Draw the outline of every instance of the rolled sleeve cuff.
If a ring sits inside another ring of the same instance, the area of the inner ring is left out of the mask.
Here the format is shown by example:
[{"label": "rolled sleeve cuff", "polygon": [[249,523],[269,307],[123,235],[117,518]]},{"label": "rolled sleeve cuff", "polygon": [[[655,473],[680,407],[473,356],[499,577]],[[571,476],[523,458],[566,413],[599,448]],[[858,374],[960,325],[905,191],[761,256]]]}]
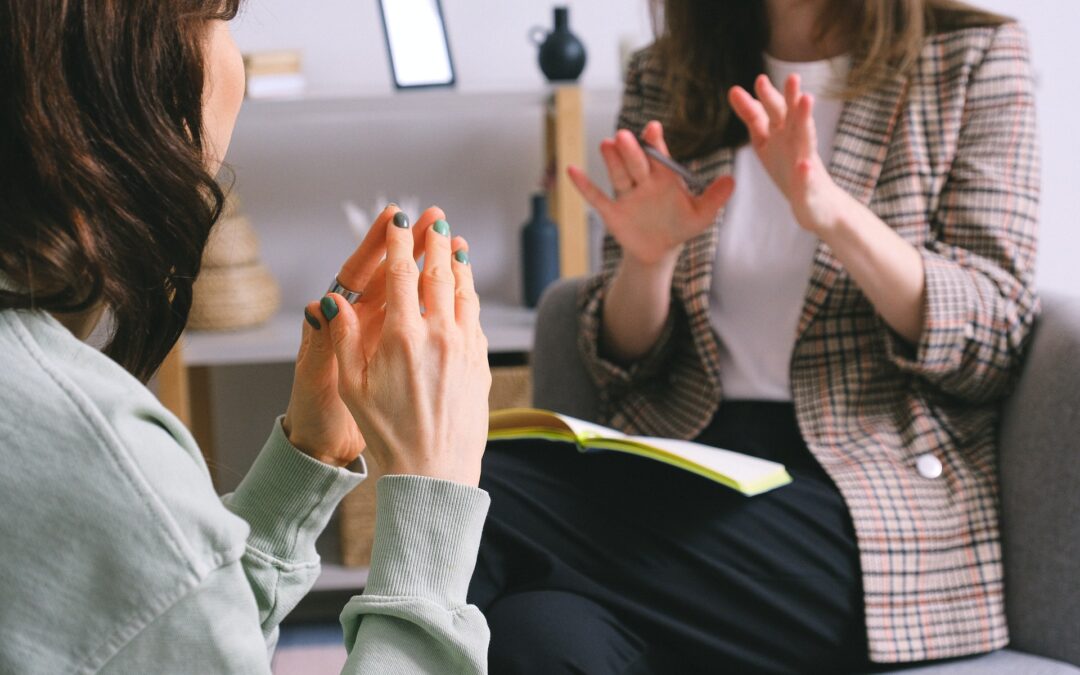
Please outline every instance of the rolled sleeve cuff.
[{"label": "rolled sleeve cuff", "polygon": [[979,297],[968,272],[959,264],[932,251],[924,249],[920,251],[923,258],[925,281],[924,322],[919,342],[913,346],[901,337],[878,316],[888,359],[901,370],[927,377],[941,377],[960,368],[967,343],[974,337],[974,314],[977,310]]},{"label": "rolled sleeve cuff", "polygon": [[601,331],[603,299],[603,288],[598,288],[585,294],[586,300],[582,308],[583,328],[579,345],[596,383],[601,390],[606,391],[610,388],[629,388],[641,381],[648,379],[659,373],[670,358],[679,308],[678,299],[673,293],[668,316],[659,336],[653,346],[644,356],[630,364],[620,364],[606,357],[603,353]]},{"label": "rolled sleeve cuff", "polygon": [[490,502],[488,494],[483,490],[447,481],[417,476],[382,476],[377,485],[377,520],[369,575],[364,596],[423,598],[450,609],[464,605],[469,585],[476,563],[480,541]]},{"label": "rolled sleeve cuff", "polygon": [[251,528],[248,545],[279,559],[301,561],[317,559],[315,540],[324,529],[339,502],[367,477],[367,468],[361,456],[350,469],[334,467],[314,459],[294,447],[285,436],[281,416],[275,421],[271,434],[251,468],[235,492],[225,497],[224,501],[230,510],[247,521]]}]

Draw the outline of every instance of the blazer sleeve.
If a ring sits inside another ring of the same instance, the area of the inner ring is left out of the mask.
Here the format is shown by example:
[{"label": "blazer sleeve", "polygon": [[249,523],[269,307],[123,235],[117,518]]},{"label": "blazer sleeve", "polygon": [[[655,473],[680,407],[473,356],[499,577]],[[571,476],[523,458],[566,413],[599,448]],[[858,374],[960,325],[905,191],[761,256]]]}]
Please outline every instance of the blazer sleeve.
[{"label": "blazer sleeve", "polygon": [[[584,284],[579,301],[580,324],[579,347],[586,367],[604,399],[609,399],[619,391],[627,389],[653,377],[661,371],[672,354],[676,323],[680,315],[676,295],[672,295],[672,310],[657,342],[645,356],[631,364],[617,362],[604,353],[601,342],[602,318],[604,300],[622,257],[622,249],[611,235],[604,236],[602,271]],[[627,70],[622,105],[618,116],[617,127],[639,134],[648,121],[644,108],[644,89],[642,83],[642,76],[649,50],[642,50],[633,55]]]},{"label": "blazer sleeve", "polygon": [[1039,167],[1032,78],[1026,34],[1017,24],[1007,24],[997,30],[984,57],[970,77],[955,156],[931,223],[937,237],[920,249],[925,269],[924,327],[919,343],[913,347],[885,326],[887,355],[893,364],[922,378],[949,395],[975,403],[991,401],[1006,395],[1018,373],[1024,350],[1039,308],[1034,286],[1039,188]]}]

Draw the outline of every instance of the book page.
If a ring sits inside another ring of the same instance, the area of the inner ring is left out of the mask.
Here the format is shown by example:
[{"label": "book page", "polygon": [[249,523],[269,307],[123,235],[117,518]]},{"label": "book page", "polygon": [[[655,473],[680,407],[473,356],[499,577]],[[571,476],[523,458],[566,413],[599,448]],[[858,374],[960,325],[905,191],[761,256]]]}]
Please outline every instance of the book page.
[{"label": "book page", "polygon": [[555,414],[559,419],[568,426],[581,441],[593,439],[606,439],[619,440],[628,438],[626,435],[616,430],[597,424],[578,419],[567,415],[559,414]]},{"label": "book page", "polygon": [[625,439],[625,435],[615,430],[566,415],[538,409],[522,408],[495,411],[491,413],[489,421],[489,436],[495,438],[510,438],[541,434],[545,437],[572,437],[583,443],[591,439],[602,438],[616,440]]},{"label": "book page", "polygon": [[781,472],[785,468],[781,464],[736,452],[704,445],[688,441],[661,438],[633,436],[627,439],[633,441],[657,448],[695,463],[719,474],[727,476],[740,484],[750,484],[764,477]]}]

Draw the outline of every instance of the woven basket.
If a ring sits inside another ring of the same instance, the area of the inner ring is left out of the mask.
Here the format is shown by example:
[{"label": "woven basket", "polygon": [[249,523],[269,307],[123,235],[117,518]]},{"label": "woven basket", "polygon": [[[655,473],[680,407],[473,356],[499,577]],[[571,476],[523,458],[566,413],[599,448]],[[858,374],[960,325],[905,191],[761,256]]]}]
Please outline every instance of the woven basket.
[{"label": "woven basket", "polygon": [[[341,507],[340,527],[342,558],[345,565],[354,566],[369,566],[375,527],[376,496],[375,485],[380,472],[370,456],[365,456],[369,471],[369,478],[343,500]],[[492,387],[489,402],[492,410],[514,407],[526,407],[531,405],[531,370],[528,366],[492,368]]]},{"label": "woven basket", "polygon": [[280,304],[280,292],[277,284],[267,268],[259,263],[238,266],[205,268],[194,283],[194,297],[187,327],[196,330],[232,330],[251,327],[264,322],[275,314]]},{"label": "woven basket", "polygon": [[256,264],[259,259],[259,241],[249,219],[241,215],[233,215],[224,218],[212,229],[203,256],[203,268],[212,268]]}]

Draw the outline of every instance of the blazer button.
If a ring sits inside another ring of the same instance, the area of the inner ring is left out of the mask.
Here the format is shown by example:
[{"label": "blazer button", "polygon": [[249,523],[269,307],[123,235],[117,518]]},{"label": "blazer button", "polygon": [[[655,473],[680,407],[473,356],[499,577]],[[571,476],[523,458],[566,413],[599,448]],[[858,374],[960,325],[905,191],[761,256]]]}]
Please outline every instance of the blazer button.
[{"label": "blazer button", "polygon": [[942,474],[943,468],[941,461],[932,454],[926,453],[918,457],[916,461],[916,467],[919,474],[923,477],[929,479],[933,479],[937,478]]}]

